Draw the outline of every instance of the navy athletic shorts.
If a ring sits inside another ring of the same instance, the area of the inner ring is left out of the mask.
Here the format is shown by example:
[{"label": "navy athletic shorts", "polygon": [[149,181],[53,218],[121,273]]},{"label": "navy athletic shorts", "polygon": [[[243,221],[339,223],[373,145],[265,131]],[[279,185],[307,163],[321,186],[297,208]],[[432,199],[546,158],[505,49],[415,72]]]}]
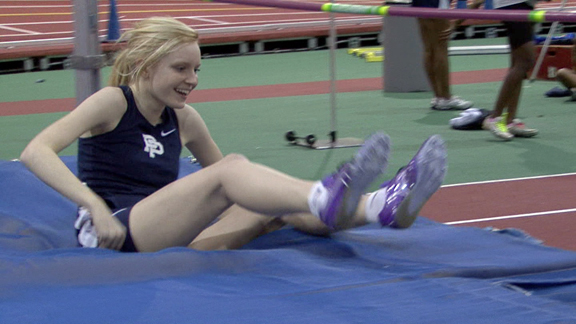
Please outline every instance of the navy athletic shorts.
[{"label": "navy athletic shorts", "polygon": [[119,210],[115,215],[120,222],[125,226],[127,230],[126,233],[126,237],[123,245],[121,249],[119,250],[122,252],[138,252],[137,248],[135,246],[130,232],[129,221],[129,217],[132,207],[132,206],[127,208]]},{"label": "navy athletic shorts", "polygon": [[[503,24],[506,28],[509,41],[511,49],[515,49],[520,47],[526,43],[534,40],[534,24],[530,22],[508,21],[504,21]],[[504,10],[533,10],[533,7],[524,2],[504,7],[498,8]]]},{"label": "navy athletic shorts", "polygon": [[438,8],[439,6],[440,0],[413,0],[412,3],[412,7],[435,8]]},{"label": "navy athletic shorts", "polygon": [[[97,247],[97,234],[91,220],[90,213],[86,209],[81,207],[78,211],[78,217],[75,224],[76,232],[79,244],[83,247],[93,248]],[[129,217],[132,207],[132,206],[120,209],[113,211],[113,216],[117,218],[127,229],[124,243],[120,250],[122,252],[139,252],[135,246],[130,232],[129,221]]]}]

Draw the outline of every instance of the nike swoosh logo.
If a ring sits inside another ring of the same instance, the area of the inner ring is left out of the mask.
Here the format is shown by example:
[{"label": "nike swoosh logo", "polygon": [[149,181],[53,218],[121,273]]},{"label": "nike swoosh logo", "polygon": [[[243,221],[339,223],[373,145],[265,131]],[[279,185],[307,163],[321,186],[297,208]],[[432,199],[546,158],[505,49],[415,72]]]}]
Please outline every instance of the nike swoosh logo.
[{"label": "nike swoosh logo", "polygon": [[161,136],[163,137],[167,136],[172,133],[176,131],[176,129],[173,129],[167,132],[161,131]]}]

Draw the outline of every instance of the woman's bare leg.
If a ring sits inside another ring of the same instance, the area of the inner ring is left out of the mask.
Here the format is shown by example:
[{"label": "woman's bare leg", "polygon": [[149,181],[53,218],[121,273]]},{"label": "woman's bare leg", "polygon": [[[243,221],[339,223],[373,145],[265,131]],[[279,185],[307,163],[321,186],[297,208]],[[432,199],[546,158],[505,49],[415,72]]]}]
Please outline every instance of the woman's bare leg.
[{"label": "woman's bare leg", "polygon": [[265,214],[278,215],[293,212],[309,212],[307,197],[313,183],[293,178],[263,166],[252,163],[240,155],[229,155],[219,162],[168,185],[135,205],[130,213],[130,230],[135,244],[140,251],[153,251],[173,246],[186,246],[215,219],[235,203],[244,208]]},{"label": "woman's bare leg", "polygon": [[[272,217],[252,212],[235,205],[223,212],[218,221],[201,232],[188,247],[199,250],[227,250],[240,248],[254,239],[260,236],[282,228],[285,224],[280,217]],[[323,227],[328,228],[318,218],[311,214],[307,214],[313,219],[317,220]]]},{"label": "woman's bare leg", "polygon": [[448,40],[441,38],[441,33],[450,27],[449,21],[445,19],[437,19],[421,18],[418,19],[424,52],[424,66],[431,86],[434,93],[435,97],[448,99],[451,98],[449,75],[448,46]]},{"label": "woman's bare leg", "polygon": [[528,42],[511,51],[511,66],[502,84],[494,109],[492,117],[497,117],[502,115],[503,111],[507,110],[508,114],[506,122],[508,125],[515,118],[521,93],[523,80],[525,79],[528,72],[534,63],[534,46],[533,42]]},{"label": "woman's bare leg", "polygon": [[556,76],[560,83],[570,90],[576,88],[576,73],[573,69],[569,68],[563,68],[558,71]]},{"label": "woman's bare leg", "polygon": [[234,204],[256,213],[273,216],[278,216],[291,213],[312,213],[332,228],[346,228],[352,219],[364,192],[376,177],[383,173],[387,165],[390,143],[389,137],[382,133],[375,133],[368,138],[351,161],[347,162],[336,172],[321,181],[314,182],[297,179],[261,165],[252,163],[240,155],[229,155],[222,160],[202,170],[175,181],[136,204],[131,210],[129,229],[137,249],[142,252],[153,251],[173,246],[187,246],[214,220]]},{"label": "woman's bare leg", "polygon": [[[293,213],[274,218],[248,211],[237,206],[233,206],[221,217],[222,219],[202,232],[188,247],[205,250],[238,248],[259,236],[281,228],[285,224],[291,225],[296,229],[311,235],[328,235],[334,231],[313,215],[309,213]],[[393,203],[399,203],[398,197],[403,195],[404,188],[414,188],[412,201],[418,200],[415,196],[432,195],[442,183],[446,166],[446,155],[444,143],[437,137],[432,137],[424,143],[415,156],[402,171],[397,174],[395,178],[380,185],[389,197],[385,198]],[[367,225],[367,206],[371,193],[362,196],[352,220],[348,225],[349,228]],[[411,218],[417,215],[418,209],[413,215],[409,213],[399,216],[409,219],[403,221],[394,215],[385,218],[395,220],[396,225],[411,223]],[[420,177],[413,178],[408,174],[416,170]],[[404,182],[411,178],[414,182],[411,186]],[[420,199],[422,206],[430,196]],[[395,207],[387,210],[394,212],[399,211]],[[396,192],[391,188],[398,188],[401,192]],[[423,185],[418,181],[424,181]]]}]

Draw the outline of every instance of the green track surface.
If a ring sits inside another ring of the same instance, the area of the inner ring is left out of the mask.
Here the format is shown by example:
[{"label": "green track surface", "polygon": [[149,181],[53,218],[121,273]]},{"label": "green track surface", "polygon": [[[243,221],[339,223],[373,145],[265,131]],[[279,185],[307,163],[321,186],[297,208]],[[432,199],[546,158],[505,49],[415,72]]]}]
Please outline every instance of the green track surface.
[{"label": "green track surface", "polygon": [[[429,109],[431,93],[386,94],[381,91],[372,91],[337,94],[337,128],[339,137],[364,137],[377,130],[383,130],[392,136],[393,152],[387,178],[408,161],[427,137],[433,134],[441,134],[448,144],[449,168],[446,183],[455,183],[576,172],[576,131],[574,124],[576,117],[576,103],[567,102],[565,98],[547,98],[542,95],[557,83],[548,81],[537,81],[532,83],[526,82],[523,90],[519,115],[529,126],[539,128],[542,134],[533,139],[516,139],[510,142],[500,142],[485,131],[455,131],[448,126],[449,119],[458,116],[458,112],[437,112]],[[348,148],[317,151],[288,145],[283,136],[286,131],[294,130],[301,135],[313,133],[321,139],[327,139],[327,133],[331,130],[329,95],[310,95],[305,96],[203,103],[194,105],[203,116],[215,139],[224,153],[239,152],[251,159],[298,177],[316,179],[330,172],[355,152],[356,148]],[[203,60],[199,89],[207,89],[320,81],[329,80],[328,51],[307,52],[246,56]],[[52,71],[0,76],[0,94],[3,102],[12,102],[74,97],[74,71]],[[63,115],[62,112],[32,115],[0,117],[0,159],[6,160],[16,158],[29,140],[44,127]],[[347,54],[345,50],[338,50],[336,75],[338,79],[352,79],[382,77],[382,63],[366,63],[361,59]],[[500,81],[452,86],[453,93],[476,103],[475,107],[491,109],[500,86]],[[451,71],[471,71],[508,67],[509,55],[450,56]],[[75,154],[75,145],[61,153],[65,155]],[[472,45],[471,41],[453,42],[455,46]],[[109,69],[104,69],[102,74],[105,81]],[[490,41],[504,43],[502,39]]]}]

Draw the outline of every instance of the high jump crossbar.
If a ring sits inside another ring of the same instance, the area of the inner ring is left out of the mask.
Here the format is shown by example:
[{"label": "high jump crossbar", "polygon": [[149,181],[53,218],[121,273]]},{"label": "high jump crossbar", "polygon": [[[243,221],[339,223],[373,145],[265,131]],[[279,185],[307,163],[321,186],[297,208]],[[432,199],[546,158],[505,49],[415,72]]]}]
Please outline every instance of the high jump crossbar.
[{"label": "high jump crossbar", "polygon": [[576,22],[576,15],[569,11],[557,12],[559,11],[533,10],[488,10],[466,9],[451,9],[451,10],[431,8],[420,8],[389,5],[379,6],[356,5],[332,3],[313,3],[279,0],[213,0],[210,2],[216,2],[255,6],[280,8],[309,11],[318,11],[338,13],[390,16],[428,18],[461,19],[495,20],[508,21],[526,21],[538,23],[547,22]]}]

